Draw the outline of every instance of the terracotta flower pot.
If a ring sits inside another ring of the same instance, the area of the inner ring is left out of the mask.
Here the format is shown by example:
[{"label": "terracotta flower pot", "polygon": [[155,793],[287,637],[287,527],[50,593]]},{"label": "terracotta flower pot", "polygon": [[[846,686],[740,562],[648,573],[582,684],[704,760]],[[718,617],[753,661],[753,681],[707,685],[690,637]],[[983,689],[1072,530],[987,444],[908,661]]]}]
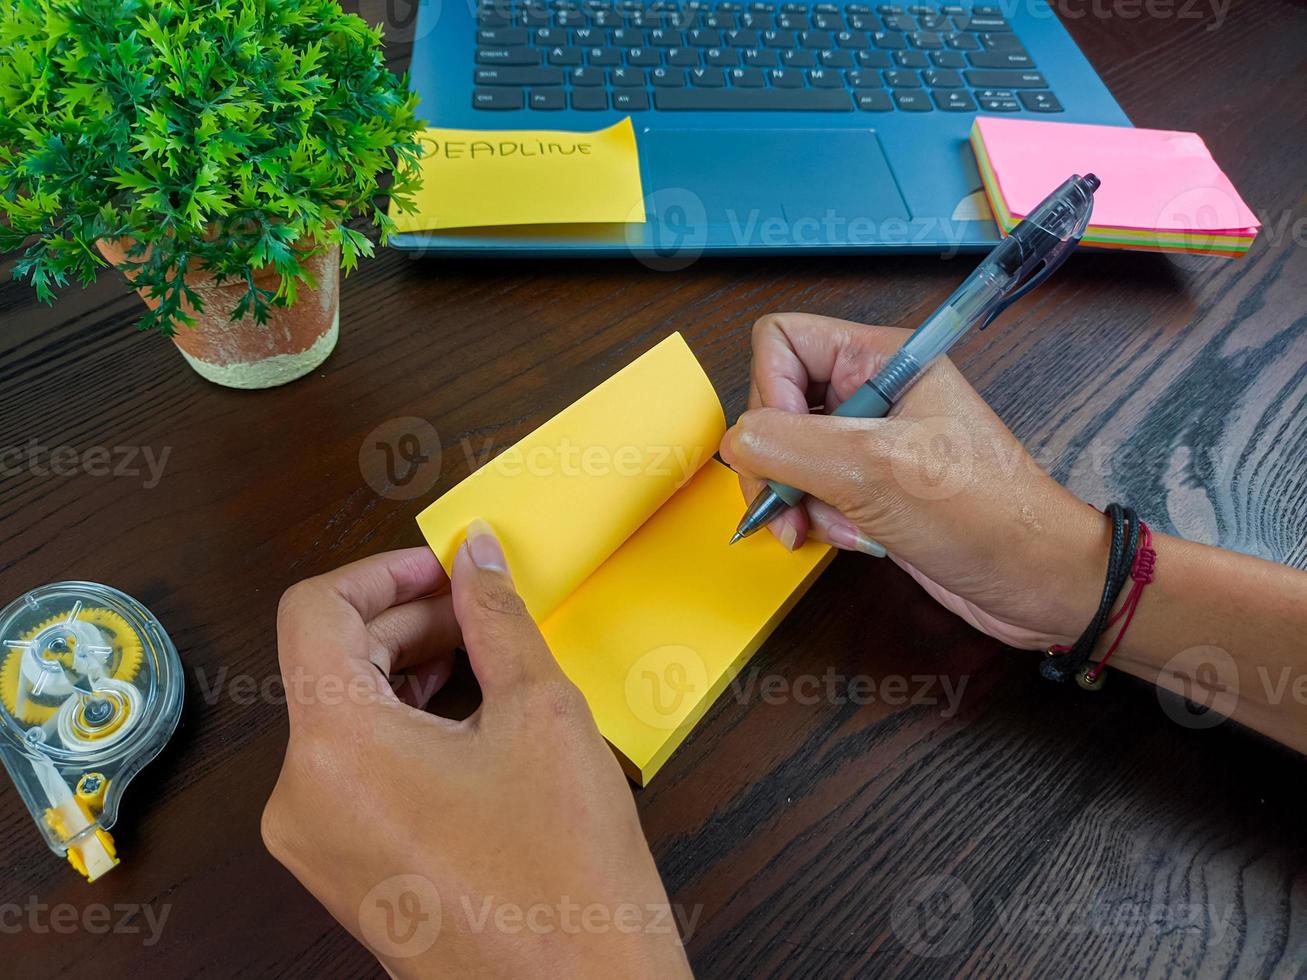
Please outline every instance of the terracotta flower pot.
[{"label": "terracotta flower pot", "polygon": [[[289,308],[273,307],[265,324],[259,324],[249,315],[233,322],[230,317],[246,288],[243,283],[232,281],[219,285],[206,273],[187,273],[187,282],[202,299],[203,312],[198,313],[187,304],[184,308],[195,319],[194,326],[179,325],[172,339],[186,360],[203,378],[224,386],[247,389],[271,388],[300,378],[317,368],[332,352],[338,340],[340,264],[339,246],[334,246],[308,260],[308,268],[319,285],[316,289],[300,288],[298,301]],[[130,242],[101,240],[96,245],[106,260],[116,265],[125,261]],[[267,268],[254,275],[259,288],[276,289],[277,274]],[[152,309],[159,304],[142,290],[137,291]]]}]

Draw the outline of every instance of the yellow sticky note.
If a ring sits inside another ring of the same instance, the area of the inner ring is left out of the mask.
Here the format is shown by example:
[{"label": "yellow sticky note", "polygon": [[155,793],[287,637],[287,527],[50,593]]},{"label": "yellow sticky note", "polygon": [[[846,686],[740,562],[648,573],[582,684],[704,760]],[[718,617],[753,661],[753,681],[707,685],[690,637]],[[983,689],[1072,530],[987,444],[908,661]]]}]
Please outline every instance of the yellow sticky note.
[{"label": "yellow sticky note", "polygon": [[637,145],[630,118],[595,133],[539,130],[490,131],[429,128],[418,138],[425,148],[421,165],[422,189],[414,195],[416,213],[402,213],[392,203],[391,214],[400,232],[429,231],[453,228],[514,225],[645,222],[645,214]]},{"label": "yellow sticky note", "polygon": [[728,542],[745,504],[733,472],[711,458],[725,429],[723,412],[708,379],[680,335],[675,333],[464,480],[418,515],[420,529],[447,569],[473,517],[483,517],[497,529],[519,590],[565,672],[584,693],[600,727],[631,778],[642,785],[652,777],[834,554],[828,547],[812,542],[792,554],[761,533],[731,547]]}]

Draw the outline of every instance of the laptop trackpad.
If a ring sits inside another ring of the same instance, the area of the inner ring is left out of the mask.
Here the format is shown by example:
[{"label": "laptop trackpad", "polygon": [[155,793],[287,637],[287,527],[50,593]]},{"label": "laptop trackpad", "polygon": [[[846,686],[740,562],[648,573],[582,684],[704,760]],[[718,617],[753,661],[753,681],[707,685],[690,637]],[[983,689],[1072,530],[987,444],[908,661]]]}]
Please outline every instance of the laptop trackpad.
[{"label": "laptop trackpad", "polygon": [[660,129],[640,131],[638,140],[651,220],[683,231],[705,223],[714,227],[714,239],[725,232],[736,246],[835,245],[878,240],[885,221],[908,221],[912,216],[896,184],[875,132],[867,130],[754,130]]}]

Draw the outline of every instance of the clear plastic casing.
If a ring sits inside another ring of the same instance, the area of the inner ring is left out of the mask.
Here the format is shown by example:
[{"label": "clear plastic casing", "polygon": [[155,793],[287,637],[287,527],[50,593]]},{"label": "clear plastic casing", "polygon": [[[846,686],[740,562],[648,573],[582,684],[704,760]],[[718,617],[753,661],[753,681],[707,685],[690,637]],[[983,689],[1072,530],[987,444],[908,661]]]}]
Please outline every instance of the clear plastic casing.
[{"label": "clear plastic casing", "polygon": [[110,834],[125,785],[165,746],[180,718],[184,684],[178,652],[158,621],[140,603],[116,589],[88,582],[62,582],[34,589],[0,611],[0,757],[50,848],[67,859],[92,881],[118,863]]}]

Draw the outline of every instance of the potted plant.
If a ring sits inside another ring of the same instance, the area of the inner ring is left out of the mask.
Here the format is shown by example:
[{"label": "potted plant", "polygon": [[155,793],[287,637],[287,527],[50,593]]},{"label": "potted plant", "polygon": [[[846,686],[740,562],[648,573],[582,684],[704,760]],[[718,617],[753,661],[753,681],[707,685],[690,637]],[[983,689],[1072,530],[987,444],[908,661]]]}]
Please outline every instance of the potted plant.
[{"label": "potted plant", "polygon": [[120,270],[148,305],[139,325],[171,337],[195,370],[213,382],[241,388],[269,387],[302,376],[320,365],[337,343],[339,276],[373,251],[372,241],[348,221],[371,217],[384,241],[394,226],[380,205],[379,177],[394,170],[389,195],[405,210],[418,183],[415,99],[383,63],[380,30],[341,10],[335,0],[6,0],[0,12],[0,251],[21,250],[14,277],[30,279],[43,302],[71,278],[88,285],[105,264]]}]

